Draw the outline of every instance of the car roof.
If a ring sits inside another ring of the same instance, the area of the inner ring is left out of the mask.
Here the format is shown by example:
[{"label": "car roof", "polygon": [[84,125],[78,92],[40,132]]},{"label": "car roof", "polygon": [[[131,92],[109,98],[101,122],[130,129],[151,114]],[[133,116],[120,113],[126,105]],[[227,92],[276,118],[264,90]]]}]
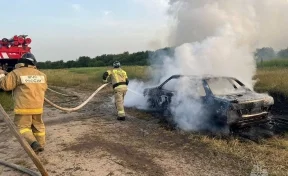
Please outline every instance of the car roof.
[{"label": "car roof", "polygon": [[211,79],[215,78],[213,79],[220,78],[224,78],[233,79],[237,79],[233,77],[224,76],[220,76],[208,75],[188,75],[176,74],[178,75],[173,75],[169,78],[173,78],[188,77],[194,79]]}]

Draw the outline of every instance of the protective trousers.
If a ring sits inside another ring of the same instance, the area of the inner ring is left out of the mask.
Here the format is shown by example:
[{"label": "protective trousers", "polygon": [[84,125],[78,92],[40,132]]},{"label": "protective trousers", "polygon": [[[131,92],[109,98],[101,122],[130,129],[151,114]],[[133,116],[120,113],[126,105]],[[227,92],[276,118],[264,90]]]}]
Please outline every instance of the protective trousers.
[{"label": "protective trousers", "polygon": [[45,145],[45,126],[42,119],[42,114],[32,115],[20,115],[16,114],[14,118],[14,122],[19,131],[19,132],[26,140],[30,145],[34,142],[37,141],[43,148]]},{"label": "protective trousers", "polygon": [[126,94],[127,90],[127,88],[115,88],[114,90],[115,104],[117,109],[118,115],[118,117],[125,117],[124,102],[124,98]]}]

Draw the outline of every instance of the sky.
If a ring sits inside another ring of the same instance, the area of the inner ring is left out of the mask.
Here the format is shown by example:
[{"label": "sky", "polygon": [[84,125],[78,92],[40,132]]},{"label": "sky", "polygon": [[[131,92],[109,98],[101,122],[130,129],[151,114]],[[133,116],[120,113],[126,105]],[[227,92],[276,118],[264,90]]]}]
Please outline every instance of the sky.
[{"label": "sky", "polygon": [[[167,18],[166,11],[168,7],[166,0],[69,0],[52,0],[46,1],[42,0],[16,0],[10,1],[4,0],[0,0],[1,6],[6,8],[1,8],[1,12],[2,16],[1,21],[0,38],[10,38],[15,35],[25,34],[32,38],[31,50],[38,61],[74,60],[81,56],[87,56],[94,57],[98,55],[122,53],[125,51],[134,52],[146,50],[154,50],[165,46],[162,40],[167,34]],[[5,18],[2,14],[6,14]]]}]

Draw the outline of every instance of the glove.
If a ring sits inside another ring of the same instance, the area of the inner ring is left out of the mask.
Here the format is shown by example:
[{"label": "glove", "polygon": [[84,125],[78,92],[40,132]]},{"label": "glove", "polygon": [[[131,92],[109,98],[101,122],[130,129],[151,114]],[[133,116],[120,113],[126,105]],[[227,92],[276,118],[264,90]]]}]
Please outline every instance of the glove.
[{"label": "glove", "polygon": [[5,76],[6,75],[2,73],[1,75],[0,73],[0,79],[4,78]]}]

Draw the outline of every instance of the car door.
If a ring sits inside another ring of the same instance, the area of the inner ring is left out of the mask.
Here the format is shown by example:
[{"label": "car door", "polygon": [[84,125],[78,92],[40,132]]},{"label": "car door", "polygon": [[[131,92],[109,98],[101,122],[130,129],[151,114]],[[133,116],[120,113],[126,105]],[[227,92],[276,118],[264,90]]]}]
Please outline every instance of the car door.
[{"label": "car door", "polygon": [[[201,79],[197,79],[186,77],[181,77],[179,78],[175,78],[168,81],[166,83],[159,87],[159,91],[158,93],[157,100],[159,107],[166,108],[170,105],[173,96],[174,96],[178,93],[184,93],[185,98],[187,95],[189,98],[187,99],[191,99],[191,103],[196,101],[204,105],[206,105],[207,98],[206,94],[207,96],[206,90],[205,90],[203,81]],[[177,104],[182,102],[181,98],[179,99],[178,97],[176,104],[177,107]],[[185,87],[185,89],[182,88]]]},{"label": "car door", "polygon": [[154,98],[156,102],[158,108],[162,110],[166,110],[169,106],[171,102],[172,97],[173,97],[177,90],[178,85],[179,87],[178,81],[179,83],[179,78],[171,78],[166,81],[160,86],[159,87],[157,92],[157,96]]}]

